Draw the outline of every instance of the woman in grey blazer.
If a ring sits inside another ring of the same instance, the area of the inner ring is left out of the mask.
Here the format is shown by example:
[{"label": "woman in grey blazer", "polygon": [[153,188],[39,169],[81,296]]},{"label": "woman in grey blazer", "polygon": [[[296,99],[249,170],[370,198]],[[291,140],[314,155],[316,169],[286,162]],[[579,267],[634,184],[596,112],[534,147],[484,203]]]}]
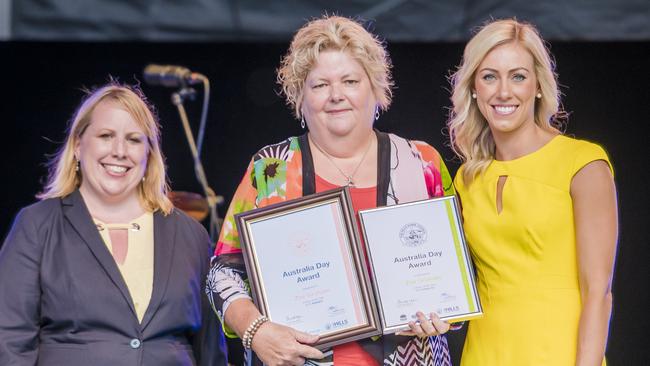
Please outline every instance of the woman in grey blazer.
[{"label": "woman in grey blazer", "polygon": [[210,240],[203,226],[175,208],[167,197],[168,186],[159,141],[159,127],[150,107],[138,89],[113,82],[90,93],[77,110],[64,145],[51,162],[50,176],[38,203],[22,209],[17,216],[0,252],[0,365],[226,365],[223,335],[202,291],[209,264]]}]

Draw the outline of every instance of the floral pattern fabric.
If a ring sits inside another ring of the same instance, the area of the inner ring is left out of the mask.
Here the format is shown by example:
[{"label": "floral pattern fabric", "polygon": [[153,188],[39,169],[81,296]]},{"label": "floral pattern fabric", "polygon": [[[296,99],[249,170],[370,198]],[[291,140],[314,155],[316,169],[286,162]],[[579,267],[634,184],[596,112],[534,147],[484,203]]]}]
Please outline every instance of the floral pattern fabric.
[{"label": "floral pattern fabric", "polygon": [[[215,311],[221,320],[228,337],[237,337],[225,324],[223,316],[230,303],[239,298],[250,298],[248,283],[236,225],[234,219],[235,214],[315,193],[315,174],[306,135],[289,138],[277,144],[266,146],[253,156],[230,204],[217,244],[211,270],[207,280],[206,292]],[[377,205],[382,206],[447,195],[453,195],[454,191],[450,175],[438,152],[425,142],[407,140],[395,135],[377,131],[379,166],[377,192]],[[382,364],[390,358],[393,365],[397,359],[413,359],[396,357],[396,352],[402,353],[407,349],[422,349],[423,365],[450,365],[446,339],[442,337],[431,337],[427,343],[415,338],[382,336],[384,347],[379,358]]]}]

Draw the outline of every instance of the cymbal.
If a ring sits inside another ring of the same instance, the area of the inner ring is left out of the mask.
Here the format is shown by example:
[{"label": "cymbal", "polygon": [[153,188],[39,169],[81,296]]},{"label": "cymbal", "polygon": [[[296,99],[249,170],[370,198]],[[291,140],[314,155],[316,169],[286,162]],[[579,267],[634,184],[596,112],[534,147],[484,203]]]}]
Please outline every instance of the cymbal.
[{"label": "cymbal", "polygon": [[181,191],[169,191],[168,196],[174,205],[174,206],[183,211],[198,221],[201,221],[205,219],[209,212],[209,207],[206,199],[199,194],[191,192]]}]

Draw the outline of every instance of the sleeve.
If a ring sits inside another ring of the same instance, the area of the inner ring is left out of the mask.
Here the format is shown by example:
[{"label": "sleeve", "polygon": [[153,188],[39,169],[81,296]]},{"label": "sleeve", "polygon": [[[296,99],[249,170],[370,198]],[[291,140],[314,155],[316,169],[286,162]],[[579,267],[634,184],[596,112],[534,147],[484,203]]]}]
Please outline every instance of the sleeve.
[{"label": "sleeve", "polygon": [[35,222],[29,220],[23,209],[17,216],[0,252],[0,298],[0,365],[35,365],[37,361],[39,344],[38,335],[40,327],[40,265],[42,248],[37,238],[38,230]]},{"label": "sleeve", "polygon": [[453,184],[456,191],[459,195],[463,192],[465,188],[463,176],[463,171],[464,169],[462,165],[457,171],[455,176],[453,180]]},{"label": "sleeve", "polygon": [[223,254],[241,253],[239,237],[235,221],[235,215],[252,209],[256,207],[257,197],[258,193],[255,182],[254,163],[252,159],[244,176],[234,194],[224,220],[217,243],[215,252],[215,256],[219,256]]},{"label": "sleeve", "polygon": [[234,219],[235,214],[247,211],[256,207],[257,194],[258,194],[254,178],[254,165],[252,159],[245,174],[232,199],[221,230],[214,255],[211,260],[211,265],[206,282],[206,292],[209,303],[222,324],[224,332],[228,337],[233,338],[238,337],[225,323],[224,315],[229,305],[234,301],[241,298],[251,299],[247,276],[243,257],[241,252],[239,236]]},{"label": "sleeve", "polygon": [[455,195],[456,194],[451,176],[447,167],[443,160],[441,158],[440,163],[440,168],[442,184],[445,196]]},{"label": "sleeve", "polygon": [[[201,327],[198,333],[194,335],[192,340],[193,350],[198,366],[227,366],[227,348],[224,336],[219,321],[214,313],[206,296],[200,296],[201,314]],[[207,231],[201,226],[197,224],[197,242],[201,244],[199,250],[203,251],[200,257],[202,262],[200,275],[205,283],[207,280],[207,273],[209,268],[210,246],[210,241]]]},{"label": "sleeve", "polygon": [[602,147],[594,143],[583,141],[581,145],[577,150],[575,154],[574,161],[572,169],[572,173],[575,174],[588,164],[594,161],[601,160],[605,161],[608,165],[613,175],[614,174],[614,170],[606,152]]},{"label": "sleeve", "polygon": [[421,141],[413,141],[420,154],[424,164],[424,171],[427,188],[430,197],[450,196],[455,194],[455,192],[450,174],[440,154],[435,148],[428,144]]}]

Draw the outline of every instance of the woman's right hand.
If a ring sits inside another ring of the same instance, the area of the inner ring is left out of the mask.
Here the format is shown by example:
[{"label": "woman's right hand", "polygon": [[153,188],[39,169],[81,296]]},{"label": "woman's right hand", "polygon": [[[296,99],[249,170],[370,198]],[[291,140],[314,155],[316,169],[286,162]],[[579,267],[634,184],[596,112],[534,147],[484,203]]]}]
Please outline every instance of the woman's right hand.
[{"label": "woman's right hand", "polygon": [[323,353],[317,349],[308,345],[316,343],[319,338],[317,335],[311,335],[280,324],[274,323],[269,321],[261,325],[252,340],[252,349],[265,365],[273,366],[288,365],[297,365],[302,366],[307,358],[312,359],[320,359],[324,357]]}]

